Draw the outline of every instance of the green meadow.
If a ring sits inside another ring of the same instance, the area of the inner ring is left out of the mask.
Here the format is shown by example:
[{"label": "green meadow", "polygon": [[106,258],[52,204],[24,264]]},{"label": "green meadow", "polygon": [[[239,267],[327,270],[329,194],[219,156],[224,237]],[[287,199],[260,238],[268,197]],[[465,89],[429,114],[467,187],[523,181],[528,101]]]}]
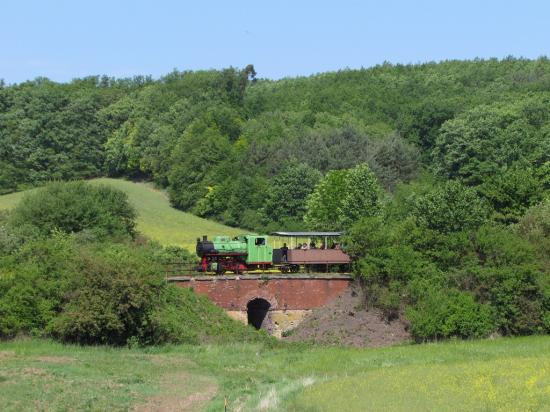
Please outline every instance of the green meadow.
[{"label": "green meadow", "polygon": [[538,336],[477,341],[450,341],[444,343],[400,346],[380,349],[359,349],[297,345],[277,345],[273,347],[257,344],[182,346],[141,348],[80,347],[37,340],[29,340],[0,343],[0,403],[4,411],[37,410],[147,410],[153,409],[222,411],[226,399],[228,411],[410,411],[438,410],[503,411],[550,410],[550,337]]},{"label": "green meadow", "polygon": [[[125,192],[138,213],[137,228],[140,232],[164,245],[178,245],[194,251],[196,238],[205,235],[229,235],[233,236],[243,233],[242,229],[233,228],[177,210],[171,207],[167,196],[164,192],[156,189],[150,183],[138,183],[120,179],[100,178],[91,181],[112,186]],[[17,203],[29,190],[0,196],[0,210],[13,208]]]}]

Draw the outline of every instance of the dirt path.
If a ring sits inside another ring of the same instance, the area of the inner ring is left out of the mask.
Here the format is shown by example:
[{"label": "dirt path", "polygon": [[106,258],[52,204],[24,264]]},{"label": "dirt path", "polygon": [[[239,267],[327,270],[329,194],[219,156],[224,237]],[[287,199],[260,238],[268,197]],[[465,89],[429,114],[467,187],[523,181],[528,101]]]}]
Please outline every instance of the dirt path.
[{"label": "dirt path", "polygon": [[[178,371],[180,372],[169,372],[163,376],[160,385],[161,390],[159,394],[151,397],[144,403],[138,405],[132,410],[135,412],[160,412],[201,411],[214,396],[217,392],[218,388],[214,378]],[[163,357],[155,357],[152,362],[159,363],[165,363]],[[166,364],[166,369],[174,369],[174,364],[170,365]],[[188,366],[191,361],[185,360],[185,362]],[[167,357],[165,361],[170,361]]]},{"label": "dirt path", "polygon": [[202,387],[199,391],[188,394],[185,388],[185,380],[190,379],[188,375],[180,374],[168,375],[171,379],[179,381],[180,385],[173,383],[168,383],[163,386],[163,394],[152,397],[145,403],[137,406],[134,410],[136,412],[163,412],[198,411],[203,410],[206,405],[215,395],[217,391],[217,385],[210,381],[206,381],[202,382]]}]

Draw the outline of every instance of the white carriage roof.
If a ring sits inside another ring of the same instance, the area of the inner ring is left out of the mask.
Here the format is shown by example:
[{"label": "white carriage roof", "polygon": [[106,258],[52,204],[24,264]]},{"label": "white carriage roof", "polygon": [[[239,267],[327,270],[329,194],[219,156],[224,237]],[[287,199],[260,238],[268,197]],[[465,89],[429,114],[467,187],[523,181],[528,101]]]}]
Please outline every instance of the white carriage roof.
[{"label": "white carriage roof", "polygon": [[273,232],[270,234],[276,236],[289,237],[335,237],[340,236],[344,233],[342,232]]}]

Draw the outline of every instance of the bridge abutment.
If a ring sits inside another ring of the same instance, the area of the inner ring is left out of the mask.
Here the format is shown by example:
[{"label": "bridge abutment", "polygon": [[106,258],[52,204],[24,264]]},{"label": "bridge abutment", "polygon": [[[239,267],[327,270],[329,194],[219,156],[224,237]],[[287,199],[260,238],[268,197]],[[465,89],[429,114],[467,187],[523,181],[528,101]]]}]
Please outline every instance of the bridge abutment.
[{"label": "bridge abutment", "polygon": [[[310,274],[278,275],[272,274],[248,275],[200,276],[194,277],[188,276],[170,277],[169,281],[174,282],[181,287],[190,287],[197,293],[208,297],[217,305],[225,309],[232,318],[266,330],[278,337],[297,326],[313,309],[323,306],[343,293],[351,283],[352,279],[350,275],[332,274]],[[265,316],[259,321],[262,314],[265,309]]]}]

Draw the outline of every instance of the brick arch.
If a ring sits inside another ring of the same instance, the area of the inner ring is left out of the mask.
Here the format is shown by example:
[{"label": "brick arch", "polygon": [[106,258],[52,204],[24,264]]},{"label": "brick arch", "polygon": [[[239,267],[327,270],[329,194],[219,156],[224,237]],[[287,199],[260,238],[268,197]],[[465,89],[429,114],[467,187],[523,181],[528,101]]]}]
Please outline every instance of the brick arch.
[{"label": "brick arch", "polygon": [[267,301],[270,305],[270,310],[279,309],[277,299],[272,295],[260,289],[251,291],[246,294],[242,296],[239,303],[240,309],[245,311],[247,310],[247,306],[249,302],[255,299],[263,299]]}]

